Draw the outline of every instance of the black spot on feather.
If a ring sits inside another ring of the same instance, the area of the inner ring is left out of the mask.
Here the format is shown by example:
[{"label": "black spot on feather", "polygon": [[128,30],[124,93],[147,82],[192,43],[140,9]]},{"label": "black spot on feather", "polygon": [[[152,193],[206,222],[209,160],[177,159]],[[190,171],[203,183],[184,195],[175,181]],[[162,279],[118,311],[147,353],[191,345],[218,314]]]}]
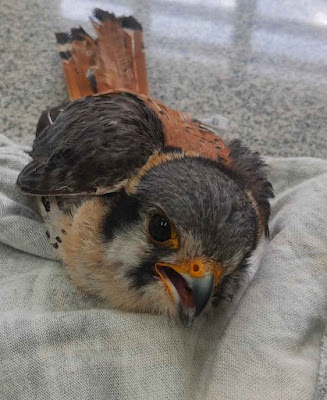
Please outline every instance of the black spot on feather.
[{"label": "black spot on feather", "polygon": [[94,18],[95,18],[101,22],[103,22],[106,20],[117,21],[117,20],[116,16],[112,13],[110,13],[101,9],[97,8],[95,8],[93,12],[93,14]]},{"label": "black spot on feather", "polygon": [[119,20],[121,21],[122,27],[127,29],[136,30],[142,31],[142,26],[134,17],[130,16],[128,17],[120,17]]},{"label": "black spot on feather", "polygon": [[68,61],[71,57],[72,56],[70,51],[65,51],[67,52],[59,52],[60,57],[64,60],[67,60]]},{"label": "black spot on feather", "polygon": [[127,16],[123,16],[118,18],[112,13],[111,13],[98,8],[94,9],[93,14],[94,18],[101,22],[103,22],[107,20],[112,21],[118,21],[120,22],[122,27],[126,29],[137,30],[142,31],[142,26],[134,17],[130,16],[126,17]]},{"label": "black spot on feather", "polygon": [[87,36],[87,34],[82,27],[77,27],[79,28],[72,28],[71,31],[71,39],[74,41],[83,41],[85,40],[85,36]]},{"label": "black spot on feather", "polygon": [[71,39],[70,35],[66,32],[58,32],[54,35],[56,36],[56,40],[58,45],[63,45],[69,43],[71,43]]},{"label": "black spot on feather", "polygon": [[50,203],[45,196],[42,196],[41,199],[43,205],[46,212],[50,212]]},{"label": "black spot on feather", "polygon": [[96,77],[93,70],[91,69],[89,69],[87,73],[87,77],[89,81],[94,93],[97,93],[98,91],[97,83],[96,78]]}]

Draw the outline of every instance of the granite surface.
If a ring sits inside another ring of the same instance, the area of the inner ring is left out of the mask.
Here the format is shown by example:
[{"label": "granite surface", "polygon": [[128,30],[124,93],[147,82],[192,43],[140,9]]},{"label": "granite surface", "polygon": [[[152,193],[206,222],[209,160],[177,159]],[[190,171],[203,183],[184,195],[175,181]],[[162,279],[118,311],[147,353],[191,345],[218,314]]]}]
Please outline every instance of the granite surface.
[{"label": "granite surface", "polygon": [[81,24],[91,31],[88,17],[95,6],[120,14],[133,15],[143,23],[151,94],[167,103],[171,107],[198,115],[219,113],[230,120],[229,138],[240,138],[254,148],[266,155],[327,157],[327,3],[323,0],[148,0],[96,0],[24,0],[18,1],[2,0],[0,4],[0,106],[1,132],[18,142],[32,143],[35,127],[41,111],[47,106],[53,106],[67,99],[64,79],[55,43],[54,32]]}]

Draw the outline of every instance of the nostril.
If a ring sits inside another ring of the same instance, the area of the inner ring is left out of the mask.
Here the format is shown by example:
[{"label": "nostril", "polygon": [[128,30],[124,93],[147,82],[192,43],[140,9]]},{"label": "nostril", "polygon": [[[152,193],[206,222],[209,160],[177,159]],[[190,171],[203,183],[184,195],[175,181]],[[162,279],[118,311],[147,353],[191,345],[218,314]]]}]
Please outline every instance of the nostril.
[{"label": "nostril", "polygon": [[200,268],[197,264],[194,264],[193,266],[193,270],[194,272],[198,272]]}]

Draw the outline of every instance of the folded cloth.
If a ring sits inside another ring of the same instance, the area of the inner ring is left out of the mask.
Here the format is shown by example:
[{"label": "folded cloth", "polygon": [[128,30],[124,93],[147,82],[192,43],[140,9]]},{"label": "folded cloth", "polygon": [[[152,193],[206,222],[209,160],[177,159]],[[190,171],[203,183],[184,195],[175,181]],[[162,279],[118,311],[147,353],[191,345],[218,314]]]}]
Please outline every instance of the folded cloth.
[{"label": "folded cloth", "polygon": [[[270,227],[271,237],[269,242],[262,241],[240,286],[232,300],[224,300],[210,317],[201,316],[192,328],[185,328],[163,316],[126,313],[111,309],[109,305],[85,294],[73,286],[63,266],[53,258],[42,222],[31,197],[23,196],[15,186],[18,173],[29,160],[26,148],[14,144],[0,135],[0,396],[2,400],[25,399],[49,400],[132,399],[204,399],[243,400],[312,399],[316,391],[316,399],[326,399],[326,339],[322,342],[326,322],[327,268],[327,161],[309,158],[269,159],[270,175],[277,196],[273,203]],[[322,357],[319,365],[320,348]]]}]

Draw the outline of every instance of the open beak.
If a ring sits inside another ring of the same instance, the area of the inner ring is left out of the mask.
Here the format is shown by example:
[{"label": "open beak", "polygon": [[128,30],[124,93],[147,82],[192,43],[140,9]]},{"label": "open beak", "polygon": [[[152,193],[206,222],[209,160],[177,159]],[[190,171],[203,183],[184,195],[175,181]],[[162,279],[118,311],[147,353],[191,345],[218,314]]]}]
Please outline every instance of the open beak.
[{"label": "open beak", "polygon": [[214,289],[217,285],[222,274],[222,268],[220,265],[216,266],[208,265],[198,260],[189,263],[185,263],[181,265],[176,265],[165,263],[158,263],[155,265],[157,273],[166,286],[171,297],[176,305],[178,314],[181,321],[184,325],[188,327],[192,325],[196,316],[202,312],[208,303],[213,293]]}]

